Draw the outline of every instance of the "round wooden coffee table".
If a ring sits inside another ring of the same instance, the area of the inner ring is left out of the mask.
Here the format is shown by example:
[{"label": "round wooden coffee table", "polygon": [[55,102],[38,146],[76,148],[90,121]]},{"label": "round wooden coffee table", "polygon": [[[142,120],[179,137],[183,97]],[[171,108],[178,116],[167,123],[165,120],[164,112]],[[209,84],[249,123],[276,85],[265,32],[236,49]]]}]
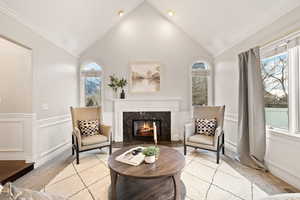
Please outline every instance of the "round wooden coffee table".
[{"label": "round wooden coffee table", "polygon": [[180,178],[181,172],[185,165],[185,159],[183,155],[176,150],[172,148],[164,146],[159,146],[160,150],[160,154],[157,161],[152,164],[143,163],[138,166],[133,166],[116,161],[115,158],[131,148],[136,146],[131,146],[129,147],[123,148],[115,152],[109,157],[108,164],[111,176],[111,186],[110,199],[113,200],[163,200],[183,200],[185,197],[186,190],[184,185]]}]

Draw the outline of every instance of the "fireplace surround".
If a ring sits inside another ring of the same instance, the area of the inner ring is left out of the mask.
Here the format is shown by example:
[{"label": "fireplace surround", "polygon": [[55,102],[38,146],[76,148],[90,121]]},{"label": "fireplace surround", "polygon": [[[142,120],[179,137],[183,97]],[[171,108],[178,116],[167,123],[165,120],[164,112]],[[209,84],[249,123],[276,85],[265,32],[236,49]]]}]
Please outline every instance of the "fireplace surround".
[{"label": "fireplace surround", "polygon": [[157,98],[139,98],[117,99],[112,99],[113,107],[113,120],[112,124],[113,128],[113,140],[116,142],[123,142],[123,132],[124,128],[123,123],[123,113],[128,112],[171,112],[171,118],[170,122],[171,126],[170,130],[171,134],[171,141],[177,141],[181,138],[183,130],[182,127],[184,126],[179,126],[182,120],[186,119],[179,115],[180,109],[180,105],[181,99],[176,97],[162,98],[155,97]]},{"label": "fireplace surround", "polygon": [[123,112],[123,141],[127,143],[134,141],[153,141],[153,123],[155,123],[157,128],[157,135],[158,141],[171,141],[171,112],[160,112],[153,111],[149,112]]}]

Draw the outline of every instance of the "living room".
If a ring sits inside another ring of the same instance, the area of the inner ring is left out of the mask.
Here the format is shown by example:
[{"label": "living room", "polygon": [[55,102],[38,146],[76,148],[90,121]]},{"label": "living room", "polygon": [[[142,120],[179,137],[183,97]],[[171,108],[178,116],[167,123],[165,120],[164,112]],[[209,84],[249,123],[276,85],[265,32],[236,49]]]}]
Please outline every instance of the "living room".
[{"label": "living room", "polygon": [[[79,1],[62,0],[46,1],[29,0],[20,2],[16,0],[0,0],[0,65],[2,70],[0,81],[0,181],[3,186],[0,198],[7,199],[51,199],[183,199],[191,200],[210,199],[300,199],[300,166],[297,160],[300,144],[299,108],[300,4],[298,0],[265,1],[253,0],[219,2],[204,0],[193,0],[185,2],[177,0],[119,0],[107,1],[103,0]],[[118,157],[127,151],[131,150],[130,156],[143,156],[143,161],[136,166],[122,163]],[[155,153],[154,163],[147,164],[147,156]],[[90,133],[92,128],[100,134]]]}]

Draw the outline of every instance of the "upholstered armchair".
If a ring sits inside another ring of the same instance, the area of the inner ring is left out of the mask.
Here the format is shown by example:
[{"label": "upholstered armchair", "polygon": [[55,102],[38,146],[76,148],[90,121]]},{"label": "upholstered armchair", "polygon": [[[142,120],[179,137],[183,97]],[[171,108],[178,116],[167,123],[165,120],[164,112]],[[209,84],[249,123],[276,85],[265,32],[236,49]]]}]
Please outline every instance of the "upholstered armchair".
[{"label": "upholstered armchair", "polygon": [[[77,108],[71,107],[72,122],[73,126],[72,139],[72,154],[73,156],[75,151],[76,152],[76,156],[77,164],[79,164],[79,153],[82,152],[91,150],[96,149],[100,149],[105,147],[109,147],[109,154],[111,154],[112,150],[112,138],[111,127],[103,124],[102,123],[101,107],[81,107]],[[83,135],[81,132],[79,125],[79,120],[98,120],[100,124],[99,130],[99,134],[89,135]]]},{"label": "upholstered armchair", "polygon": [[[184,131],[184,155],[186,155],[187,147],[192,147],[196,149],[203,149],[216,152],[217,156],[217,163],[219,163],[220,153],[221,149],[223,154],[225,153],[225,149],[224,142],[225,137],[223,129],[224,118],[225,106],[194,106],[193,109],[193,122],[191,123],[185,124]],[[217,126],[215,130],[215,134],[213,136],[209,136],[202,134],[194,134],[196,133],[195,120],[197,119],[216,119],[217,123]]]}]

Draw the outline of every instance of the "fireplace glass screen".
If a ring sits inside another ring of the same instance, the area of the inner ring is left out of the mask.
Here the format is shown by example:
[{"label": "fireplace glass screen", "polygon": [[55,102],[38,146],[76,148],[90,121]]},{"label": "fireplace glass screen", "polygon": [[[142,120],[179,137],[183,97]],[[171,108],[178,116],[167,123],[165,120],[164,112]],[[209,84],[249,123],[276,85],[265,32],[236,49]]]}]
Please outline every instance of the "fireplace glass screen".
[{"label": "fireplace glass screen", "polygon": [[149,139],[153,138],[154,132],[154,124],[155,122],[157,133],[158,138],[160,135],[161,124],[160,120],[133,120],[133,137],[137,138],[142,138],[149,137]]}]

